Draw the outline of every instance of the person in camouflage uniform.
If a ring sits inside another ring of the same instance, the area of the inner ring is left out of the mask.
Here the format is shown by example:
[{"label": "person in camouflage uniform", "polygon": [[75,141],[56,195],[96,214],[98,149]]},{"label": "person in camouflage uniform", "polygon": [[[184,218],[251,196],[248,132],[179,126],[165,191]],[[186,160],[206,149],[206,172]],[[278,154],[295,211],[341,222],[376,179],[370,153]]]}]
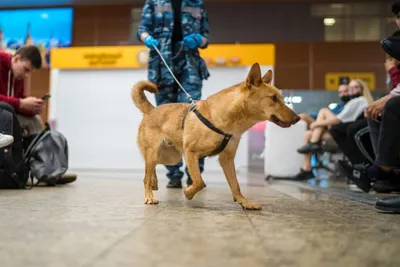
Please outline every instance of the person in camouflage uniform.
[{"label": "person in camouflage uniform", "polygon": [[[156,104],[159,105],[170,103],[189,102],[187,96],[179,87],[155,50],[153,46],[158,48],[177,79],[194,100],[200,100],[202,96],[202,82],[210,76],[205,62],[200,56],[198,48],[204,49],[208,47],[209,31],[209,27],[207,14],[202,0],[146,0],[142,12],[142,19],[137,34],[138,39],[144,43],[150,50],[148,65],[148,79],[153,82],[158,86],[159,94],[156,95]],[[184,174],[180,169],[183,164],[181,162],[174,166],[165,166],[168,170],[167,176],[170,180],[167,188],[182,188],[181,180]],[[199,160],[199,166],[202,173],[204,169],[204,158]],[[188,177],[187,185],[193,184],[186,166],[185,171]]]}]

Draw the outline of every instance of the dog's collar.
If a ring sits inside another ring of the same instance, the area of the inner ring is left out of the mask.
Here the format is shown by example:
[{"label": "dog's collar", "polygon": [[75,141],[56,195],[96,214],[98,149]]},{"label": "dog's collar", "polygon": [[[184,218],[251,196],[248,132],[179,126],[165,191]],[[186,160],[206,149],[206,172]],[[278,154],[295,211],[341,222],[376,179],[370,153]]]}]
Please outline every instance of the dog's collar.
[{"label": "dog's collar", "polygon": [[222,152],[226,147],[230,140],[232,136],[231,134],[228,134],[217,128],[199,112],[196,107],[196,103],[194,102],[195,101],[191,102],[187,112],[186,113],[183,119],[182,124],[182,130],[184,127],[184,123],[187,115],[190,111],[194,112],[194,113],[202,123],[210,129],[219,134],[224,136],[224,138],[219,146],[210,153],[210,154],[206,155],[206,157],[214,156]]}]

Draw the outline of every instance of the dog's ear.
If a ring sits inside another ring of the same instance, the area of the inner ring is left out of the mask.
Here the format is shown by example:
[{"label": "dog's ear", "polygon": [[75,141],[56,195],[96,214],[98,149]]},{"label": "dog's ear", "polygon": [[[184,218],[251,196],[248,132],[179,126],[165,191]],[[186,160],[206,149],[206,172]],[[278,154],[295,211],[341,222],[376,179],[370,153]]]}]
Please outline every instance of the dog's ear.
[{"label": "dog's ear", "polygon": [[253,64],[249,72],[247,77],[246,82],[247,87],[255,86],[259,86],[262,82],[261,73],[260,67],[258,63],[254,63],[256,64]]},{"label": "dog's ear", "polygon": [[268,71],[262,78],[263,82],[269,84],[271,84],[272,78],[273,75],[272,70],[268,70]]}]

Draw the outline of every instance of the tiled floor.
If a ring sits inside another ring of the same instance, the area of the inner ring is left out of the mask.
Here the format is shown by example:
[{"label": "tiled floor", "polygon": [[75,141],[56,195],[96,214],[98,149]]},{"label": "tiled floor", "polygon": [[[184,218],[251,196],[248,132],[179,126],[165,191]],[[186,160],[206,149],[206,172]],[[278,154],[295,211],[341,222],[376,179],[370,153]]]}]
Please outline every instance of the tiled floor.
[{"label": "tiled floor", "polygon": [[263,207],[263,211],[244,211],[233,202],[229,188],[221,175],[210,175],[204,178],[208,186],[191,201],[185,199],[181,189],[165,189],[166,180],[160,179],[160,190],[155,193],[161,204],[155,206],[144,206],[143,200],[142,174],[80,174],[78,181],[72,185],[53,188],[35,188],[28,191],[0,191],[0,266],[5,267],[113,266],[145,267],[150,266],[170,267],[189,266],[193,267],[254,266],[400,266],[400,216],[381,213],[375,210],[373,206],[315,189],[305,184],[301,186],[289,181],[276,181],[266,182],[261,175],[254,174],[240,177],[243,192],[250,200],[259,201]]}]

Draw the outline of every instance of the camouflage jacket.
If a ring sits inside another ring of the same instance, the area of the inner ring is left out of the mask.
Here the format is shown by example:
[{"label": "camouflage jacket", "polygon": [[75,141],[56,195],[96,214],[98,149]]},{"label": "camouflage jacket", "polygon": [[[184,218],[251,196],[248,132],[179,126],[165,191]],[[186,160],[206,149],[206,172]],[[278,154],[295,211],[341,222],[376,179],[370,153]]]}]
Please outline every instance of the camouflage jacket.
[{"label": "camouflage jacket", "polygon": [[[160,44],[160,51],[171,69],[173,69],[173,63],[172,59],[173,55],[172,46],[172,38],[174,23],[174,13],[170,0],[146,0],[145,4],[142,11],[142,19],[137,34],[139,40],[142,33],[146,32],[154,37]],[[181,21],[182,35],[186,36],[193,33],[200,33],[203,37],[207,39],[207,44],[203,48],[208,47],[209,29],[208,18],[202,0],[182,0]],[[204,61],[200,56],[198,49],[187,52],[184,51],[186,59],[186,68],[189,73],[188,82],[192,84],[201,84],[202,79],[207,79],[210,75]],[[148,66],[148,79],[160,86],[172,85],[174,81],[172,76],[169,72],[156,51],[150,51]]]}]

